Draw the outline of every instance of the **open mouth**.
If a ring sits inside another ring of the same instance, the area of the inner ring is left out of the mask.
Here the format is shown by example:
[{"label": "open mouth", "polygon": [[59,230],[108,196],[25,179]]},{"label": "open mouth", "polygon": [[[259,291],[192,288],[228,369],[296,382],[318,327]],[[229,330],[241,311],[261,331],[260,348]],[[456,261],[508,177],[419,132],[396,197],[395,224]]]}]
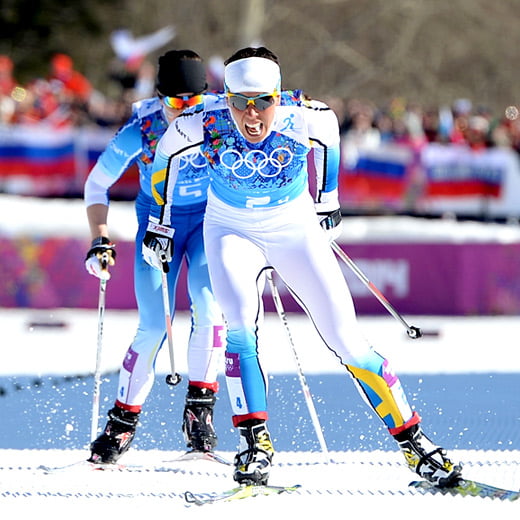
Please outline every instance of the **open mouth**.
[{"label": "open mouth", "polygon": [[252,137],[258,137],[261,135],[263,124],[260,122],[253,124],[245,124],[245,129],[248,135]]}]

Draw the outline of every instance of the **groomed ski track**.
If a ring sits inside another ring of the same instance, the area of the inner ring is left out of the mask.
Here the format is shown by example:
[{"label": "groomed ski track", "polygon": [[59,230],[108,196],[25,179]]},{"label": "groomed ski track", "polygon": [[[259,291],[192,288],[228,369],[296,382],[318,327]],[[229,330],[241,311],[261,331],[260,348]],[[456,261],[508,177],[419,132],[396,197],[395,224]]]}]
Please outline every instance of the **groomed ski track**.
[{"label": "groomed ski track", "polygon": [[[165,444],[182,446],[179,425],[169,422],[180,417],[156,398],[150,400],[149,408],[158,407],[160,414],[150,412],[141,429],[144,445],[150,437],[163,450],[131,448],[121,462],[131,467],[125,471],[90,471],[79,466],[46,475],[38,466],[62,466],[86,459],[92,386],[90,382],[68,383],[65,378],[90,372],[95,360],[96,312],[68,310],[42,312],[3,310],[0,316],[6,348],[4,361],[0,369],[5,389],[0,425],[4,445],[0,452],[0,511],[3,518],[27,518],[45,515],[54,520],[98,517],[146,520],[146,516],[169,516],[187,520],[209,515],[218,519],[237,514],[247,518],[303,520],[324,517],[376,519],[420,518],[484,518],[519,519],[520,503],[470,497],[425,496],[407,487],[414,478],[398,451],[365,449],[329,452],[333,462],[328,464],[322,453],[295,446],[295,451],[277,449],[270,484],[301,484],[301,489],[294,493],[200,506],[187,506],[183,492],[209,493],[234,487],[230,467],[211,462],[168,463],[182,453],[163,448]],[[515,377],[520,373],[520,357],[516,355],[519,317],[410,317],[411,322],[436,333],[417,341],[408,340],[396,321],[389,317],[360,319],[375,345],[383,345],[399,374],[415,374],[410,395],[413,403],[432,415],[426,430],[445,444],[452,459],[463,462],[465,477],[512,489],[520,489],[520,454],[518,438],[518,390]],[[348,444],[367,446],[379,433],[359,426],[360,416],[350,416],[360,396],[347,397],[347,380],[339,392],[326,397],[329,402],[341,400],[349,414],[320,414],[329,448],[337,443],[334,437],[345,434],[347,422],[355,422]],[[324,350],[318,355],[318,343],[302,316],[290,315],[290,322],[304,371],[310,380],[317,374],[324,381],[339,370]],[[103,364],[105,373],[116,370],[136,324],[135,313],[108,311]],[[271,374],[294,372],[294,362],[285,343],[281,323],[276,315],[266,317],[267,338],[277,339],[278,349],[265,349],[265,365]],[[423,386],[431,373],[466,382],[456,390],[444,380],[438,406],[421,406],[427,395]],[[187,315],[179,314],[174,324],[179,342],[179,370],[185,374],[183,340],[189,331]],[[220,400],[224,421],[219,429],[220,446],[235,446],[236,434],[232,433],[224,399]],[[312,426],[305,421],[277,434],[281,445],[284,434],[299,441],[305,433],[314,440]],[[273,413],[288,413],[299,402],[298,417],[308,417],[300,395],[284,392],[283,410]],[[42,314],[49,320],[64,321],[64,328],[27,327]],[[164,375],[168,362],[164,348],[158,364],[158,387],[164,386]],[[102,385],[103,407],[111,406],[112,395],[106,382]],[[65,385],[48,388],[48,378],[62,375]],[[317,381],[312,386],[317,406],[322,385]],[[84,391],[84,405],[71,403],[71,393],[79,399]],[[150,431],[155,416],[166,425]],[[218,453],[232,460],[234,453],[227,447]],[[77,431],[82,442],[67,448]],[[480,373],[486,378],[487,388],[478,387]],[[34,384],[27,385],[24,378],[35,375]],[[70,429],[54,434],[57,424]],[[172,432],[166,440],[161,437],[164,429]],[[183,390],[172,395],[182,400]],[[447,410],[448,403],[455,402],[455,409]],[[282,421],[272,420],[272,430]],[[21,376],[25,386],[17,387]],[[86,418],[77,417],[80,410]],[[104,424],[104,412],[99,423]]]},{"label": "groomed ski track", "polygon": [[[0,450],[0,508],[3,514],[11,513],[21,517],[52,511],[52,517],[57,519],[75,517],[84,518],[117,514],[124,518],[141,518],[146,514],[182,515],[178,518],[200,518],[200,514],[221,514],[246,513],[248,518],[260,518],[271,513],[278,518],[281,512],[302,518],[308,518],[334,511],[348,518],[348,511],[363,511],[363,518],[396,517],[406,511],[421,511],[422,518],[435,518],[442,511],[453,516],[460,514],[498,514],[500,518],[519,518],[520,503],[470,497],[424,496],[407,486],[414,476],[404,465],[401,455],[397,452],[378,451],[330,452],[329,459],[319,452],[278,452],[269,483],[283,485],[301,484],[302,488],[292,493],[202,506],[188,505],[184,499],[184,492],[207,493],[222,491],[234,486],[231,467],[210,461],[173,461],[181,453],[158,450],[132,450],[121,460],[127,468],[95,472],[83,464],[73,465],[66,469],[46,473],[39,466],[60,467],[84,460],[87,453],[83,450]],[[449,454],[463,462],[465,476],[503,487],[519,486],[520,478],[520,451],[506,451],[454,450]],[[219,452],[231,461],[233,452]]]}]

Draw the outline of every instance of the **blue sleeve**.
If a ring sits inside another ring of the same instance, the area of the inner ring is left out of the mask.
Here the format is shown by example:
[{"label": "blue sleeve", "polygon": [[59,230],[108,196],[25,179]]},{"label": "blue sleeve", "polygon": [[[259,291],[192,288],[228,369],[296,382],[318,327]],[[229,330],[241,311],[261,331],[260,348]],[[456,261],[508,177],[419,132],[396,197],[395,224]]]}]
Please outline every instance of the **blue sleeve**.
[{"label": "blue sleeve", "polygon": [[139,123],[136,117],[131,117],[125,125],[121,127],[108,144],[106,148],[98,158],[96,163],[90,172],[85,184],[84,195],[85,202],[87,206],[97,203],[108,204],[109,197],[108,192],[109,188],[125,173],[129,166],[133,164],[142,150],[142,141]]},{"label": "blue sleeve", "polygon": [[120,128],[101,155],[98,160],[104,172],[113,178],[114,182],[119,179],[140,154],[143,148],[140,125],[137,116],[132,116],[125,125]]}]

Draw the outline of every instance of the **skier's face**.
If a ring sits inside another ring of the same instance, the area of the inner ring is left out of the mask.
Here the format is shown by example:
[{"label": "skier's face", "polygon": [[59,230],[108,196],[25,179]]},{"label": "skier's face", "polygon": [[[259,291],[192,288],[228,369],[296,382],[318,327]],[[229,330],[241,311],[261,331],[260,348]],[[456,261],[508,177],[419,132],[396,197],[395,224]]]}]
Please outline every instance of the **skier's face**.
[{"label": "skier's face", "polygon": [[240,132],[249,142],[256,143],[260,142],[265,139],[269,132],[275,116],[275,111],[280,102],[280,97],[277,93],[246,92],[238,94],[227,93],[227,101],[234,120]]}]

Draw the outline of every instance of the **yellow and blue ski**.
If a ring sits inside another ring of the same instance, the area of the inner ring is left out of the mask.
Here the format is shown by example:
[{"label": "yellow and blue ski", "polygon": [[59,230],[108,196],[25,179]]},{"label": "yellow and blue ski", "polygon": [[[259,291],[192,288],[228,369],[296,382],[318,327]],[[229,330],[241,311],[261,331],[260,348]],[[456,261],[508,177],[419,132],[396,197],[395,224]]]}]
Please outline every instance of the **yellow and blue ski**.
[{"label": "yellow and blue ski", "polygon": [[470,496],[495,499],[503,500],[514,501],[520,498],[520,491],[516,491],[508,489],[497,487],[480,482],[468,479],[461,479],[455,486],[447,487],[440,487],[426,481],[412,481],[409,485],[423,494],[429,493],[432,494],[437,494],[439,493],[444,495],[449,494],[454,496],[458,495],[463,496]]},{"label": "yellow and blue ski", "polygon": [[202,505],[218,502],[238,500],[252,497],[294,492],[301,485],[285,486],[263,485],[242,485],[222,492],[202,493],[194,493],[190,491],[186,491],[184,495],[186,500],[189,504]]}]

